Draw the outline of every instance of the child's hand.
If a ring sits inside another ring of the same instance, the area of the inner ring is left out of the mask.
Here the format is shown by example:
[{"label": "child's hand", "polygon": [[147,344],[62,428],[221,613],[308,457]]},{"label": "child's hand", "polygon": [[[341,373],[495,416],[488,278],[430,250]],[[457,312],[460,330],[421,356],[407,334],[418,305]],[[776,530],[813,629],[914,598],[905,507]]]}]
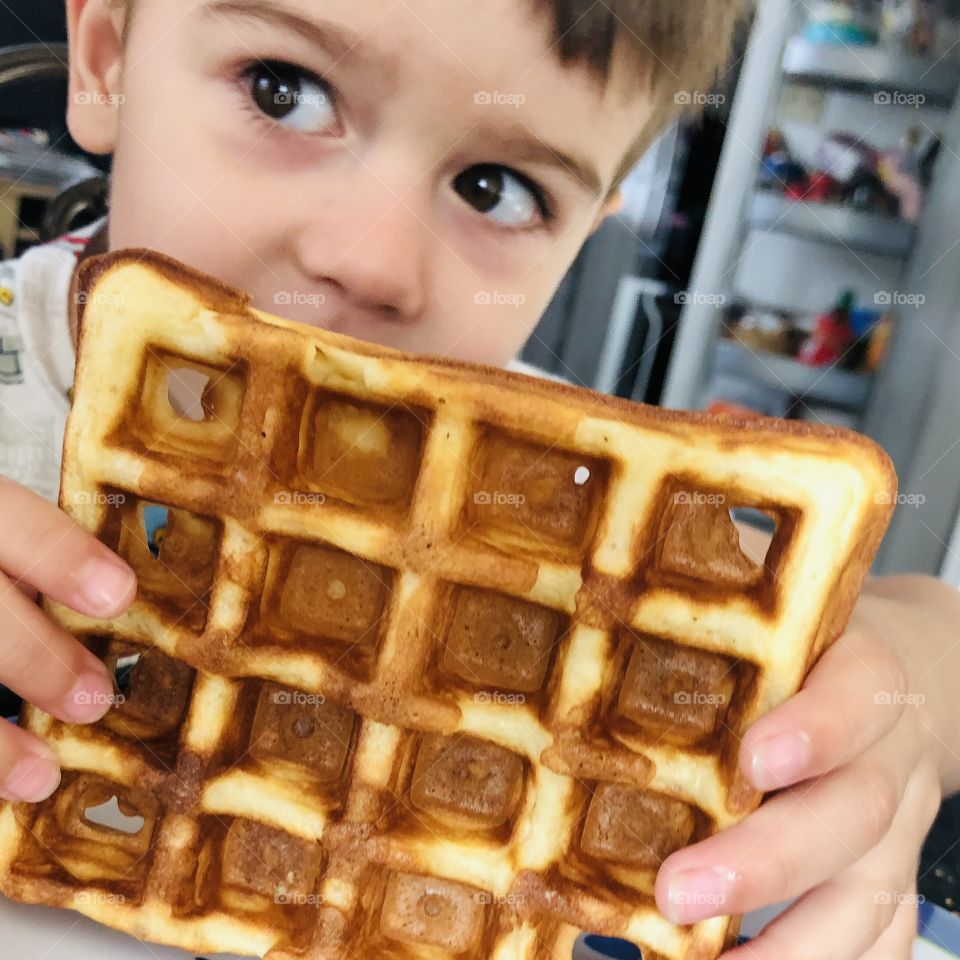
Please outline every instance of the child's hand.
[{"label": "child's hand", "polygon": [[[39,590],[79,612],[98,617],[118,616],[132,601],[137,587],[132,569],[55,507],[28,490],[0,476],[0,589],[0,681],[37,706],[61,719],[76,722],[93,722],[107,712],[113,693],[113,681],[102,663],[67,633],[47,619],[34,600]],[[58,784],[60,776],[54,752],[34,735],[0,720],[0,798],[34,802],[49,796]]]},{"label": "child's hand", "polygon": [[793,897],[801,898],[750,943],[723,954],[723,960],[784,960],[829,954],[831,960],[907,960],[916,931],[916,872],[921,845],[938,808],[941,792],[960,789],[960,758],[953,716],[960,676],[956,631],[960,618],[960,595],[929,577],[881,578],[867,583],[846,634],[822,656],[799,693],[757,722],[742,739],[740,767],[758,790],[782,790],[738,825],[669,857],[661,867],[655,892],[660,910],[677,923],[688,923],[714,915],[742,913]]}]

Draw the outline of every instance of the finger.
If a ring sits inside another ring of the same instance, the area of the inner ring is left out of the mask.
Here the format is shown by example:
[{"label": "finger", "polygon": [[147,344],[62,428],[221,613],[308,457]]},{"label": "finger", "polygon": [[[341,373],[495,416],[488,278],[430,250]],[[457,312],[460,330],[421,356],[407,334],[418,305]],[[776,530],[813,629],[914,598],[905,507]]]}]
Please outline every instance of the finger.
[{"label": "finger", "polygon": [[60,783],[60,773],[54,752],[35,736],[3,720],[0,724],[0,799],[29,802],[37,802],[49,797]]},{"label": "finger", "polygon": [[[875,897],[870,883],[863,878],[853,881],[845,874],[808,893],[766,927],[756,938],[722,955],[721,960],[807,960],[812,956],[829,956],[831,960],[859,960],[871,954],[902,912],[912,913],[914,930],[916,926],[915,896],[899,895],[886,900]],[[876,959],[892,960],[893,955],[878,954]],[[897,960],[906,960],[908,953]],[[824,944],[829,944],[829,949],[824,951]]]},{"label": "finger", "polygon": [[77,722],[91,722],[102,717],[112,703],[113,683],[104,664],[74,638],[54,624],[4,576],[0,573],[0,622],[4,623],[0,636],[0,680],[22,697],[62,720]]},{"label": "finger", "polygon": [[852,631],[842,637],[823,654],[798,693],[755,723],[743,737],[739,760],[744,775],[757,789],[765,791],[781,788],[828,772],[878,741],[895,725],[904,707],[908,683],[903,665],[891,650],[866,631]]},{"label": "finger", "polygon": [[675,923],[688,923],[719,914],[742,913],[801,894],[848,866],[873,847],[886,833],[898,809],[914,761],[909,730],[898,730],[851,764],[825,776],[776,795],[740,823],[697,844],[674,853],[660,866],[655,889],[659,909]]},{"label": "finger", "polygon": [[860,960],[911,960],[914,941],[917,935],[918,898],[910,893],[907,898],[897,906],[893,919],[887,928],[882,933],[874,945],[863,954]]},{"label": "finger", "polygon": [[135,575],[128,565],[61,511],[37,495],[5,478],[0,477],[0,529],[17,531],[17,535],[0,537],[0,567],[13,581],[25,583],[82,613],[97,617],[111,617],[120,614],[132,601],[136,588]]},{"label": "finger", "polygon": [[817,945],[829,943],[831,960],[861,960],[864,956],[876,960],[903,960],[894,953],[872,952],[899,949],[912,916],[913,931],[916,926],[917,898],[914,891],[919,848],[936,811],[937,778],[935,771],[924,767],[916,769],[910,777],[902,802],[887,834],[856,863],[802,897],[747,945],[724,954],[722,960],[794,960],[811,956]]}]

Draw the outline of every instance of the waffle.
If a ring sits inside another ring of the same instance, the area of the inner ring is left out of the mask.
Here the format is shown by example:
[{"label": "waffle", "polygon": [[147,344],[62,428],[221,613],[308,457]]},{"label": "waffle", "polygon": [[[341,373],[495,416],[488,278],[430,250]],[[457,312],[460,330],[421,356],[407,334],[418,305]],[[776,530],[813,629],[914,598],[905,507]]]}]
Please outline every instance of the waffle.
[{"label": "waffle", "polygon": [[[68,907],[135,936],[197,952],[229,952],[281,960],[353,958],[567,959],[579,930],[624,937],[642,946],[646,960],[711,960],[736,936],[737,920],[721,917],[678,928],[658,913],[652,896],[656,870],[667,854],[739,821],[762,800],[737,773],[737,744],[746,726],[797,690],[818,655],[841,632],[891,513],[895,478],[886,456],[853,432],[765,420],[750,422],[658,410],[518,374],[382,348],[257,312],[245,296],[155,254],[129,250],[86,262],[78,274],[81,336],[74,402],[65,443],[60,505],[137,570],[139,595],[124,616],[97,622],[46,599],[49,614],[93,649],[118,676],[118,704],[95,726],[71,726],[28,706],[22,722],[55,745],[64,771],[60,789],[40,805],[6,804],[0,812],[0,890],[19,900]],[[759,509],[776,523],[772,546],[761,564],[744,555],[729,510]],[[191,410],[170,387],[193,377],[206,383]],[[117,824],[94,816],[112,803]]]}]

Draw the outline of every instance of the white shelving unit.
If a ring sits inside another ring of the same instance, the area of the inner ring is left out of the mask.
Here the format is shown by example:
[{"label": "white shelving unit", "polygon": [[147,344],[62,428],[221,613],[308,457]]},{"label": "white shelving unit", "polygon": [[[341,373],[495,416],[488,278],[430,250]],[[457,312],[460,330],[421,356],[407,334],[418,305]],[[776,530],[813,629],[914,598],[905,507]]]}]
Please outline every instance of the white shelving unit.
[{"label": "white shelving unit", "polygon": [[[815,408],[810,416],[827,410],[841,420],[854,411],[853,423],[888,451],[900,477],[900,489],[924,505],[897,509],[875,565],[875,572],[920,571],[936,573],[960,539],[954,535],[960,492],[960,442],[957,438],[957,411],[960,407],[960,160],[960,43],[950,55],[927,60],[873,47],[813,46],[800,38],[806,8],[796,0],[761,0],[731,113],[730,123],[663,395],[665,407],[701,409],[714,373],[725,383],[752,383]],[[893,146],[908,127],[917,125],[925,136],[942,130],[944,142],[918,226],[829,204],[798,203],[758,190],[756,181],[766,130],[779,123],[786,104],[783,128],[791,147],[809,164],[824,132],[848,131],[881,148]],[[871,376],[844,370],[808,370],[790,359],[754,352],[737,342],[722,339],[723,320],[717,299],[809,314],[827,309],[842,288],[852,288],[861,307],[891,302],[877,293],[903,294],[895,303],[896,329],[884,366]]]},{"label": "white shelving unit", "polygon": [[760,189],[753,194],[749,214],[749,224],[751,228],[772,232],[781,232],[850,250],[896,258],[901,261],[910,253],[915,235],[914,225],[899,218],[859,211],[848,206],[835,203],[820,203],[792,200],[772,191]]},{"label": "white shelving unit", "polygon": [[783,59],[784,78],[789,81],[868,93],[881,92],[922,95],[929,103],[950,106],[956,94],[957,78],[955,65],[948,57],[940,60],[905,54],[880,46],[856,46],[813,44],[798,35],[787,41]]},{"label": "white shelving unit", "polygon": [[[724,150],[663,398],[664,405],[676,408],[700,408],[712,373],[721,372],[765,385],[802,401],[814,401],[855,414],[855,423],[864,424],[870,403],[872,376],[841,369],[815,371],[818,388],[810,390],[804,367],[785,357],[755,356],[735,342],[718,343],[722,317],[716,301],[754,303],[806,315],[828,310],[840,289],[853,288],[860,306],[874,307],[879,293],[895,291],[917,239],[916,226],[900,218],[859,211],[845,204],[798,201],[755,185],[767,129],[781,125],[779,114],[787,85],[801,86],[820,113],[824,133],[847,129],[836,124],[848,119],[855,133],[858,123],[889,144],[914,120],[929,127],[941,119],[960,86],[960,65],[955,58],[925,59],[879,47],[811,44],[800,35],[805,16],[803,4],[786,0],[765,0],[760,5],[733,108]],[[821,135],[800,123],[797,134],[809,159],[810,145]],[[914,112],[904,115],[893,101],[913,96]]]}]

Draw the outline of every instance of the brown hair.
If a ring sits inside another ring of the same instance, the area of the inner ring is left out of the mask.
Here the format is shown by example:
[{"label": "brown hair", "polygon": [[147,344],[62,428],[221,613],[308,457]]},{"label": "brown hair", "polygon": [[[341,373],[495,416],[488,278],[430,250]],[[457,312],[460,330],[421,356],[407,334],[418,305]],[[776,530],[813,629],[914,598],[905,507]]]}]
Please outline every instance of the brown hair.
[{"label": "brown hair", "polygon": [[533,0],[538,11],[552,16],[554,35],[554,52],[563,64],[583,64],[603,86],[609,83],[614,64],[621,55],[635,79],[635,88],[653,102],[652,115],[641,124],[636,140],[620,165],[614,184],[616,188],[657,135],[676,116],[713,87],[721,69],[728,64],[736,28],[752,4],[750,0],[578,0]]}]

